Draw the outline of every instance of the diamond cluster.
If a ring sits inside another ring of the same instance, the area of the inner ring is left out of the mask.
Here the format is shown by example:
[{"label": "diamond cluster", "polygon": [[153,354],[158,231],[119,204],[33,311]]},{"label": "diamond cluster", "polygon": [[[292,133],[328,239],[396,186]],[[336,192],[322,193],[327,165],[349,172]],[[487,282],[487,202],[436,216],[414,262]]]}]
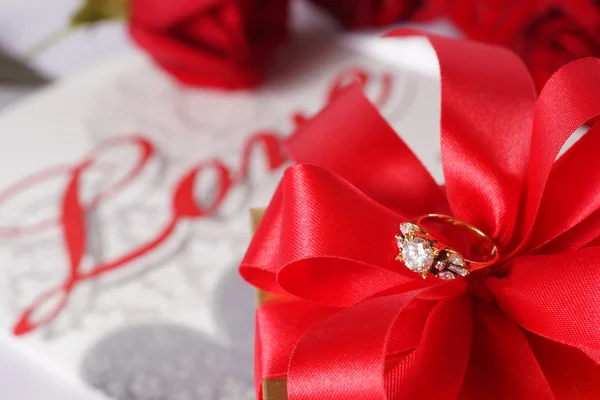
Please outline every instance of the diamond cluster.
[{"label": "diamond cluster", "polygon": [[435,246],[438,242],[431,238],[415,224],[407,222],[400,224],[401,234],[396,236],[398,247],[400,251],[397,259],[405,264],[411,271],[419,273],[424,278],[430,273],[436,277],[443,280],[451,280],[459,276],[466,277],[469,272],[465,265],[464,259],[457,253],[450,249],[439,250]]}]

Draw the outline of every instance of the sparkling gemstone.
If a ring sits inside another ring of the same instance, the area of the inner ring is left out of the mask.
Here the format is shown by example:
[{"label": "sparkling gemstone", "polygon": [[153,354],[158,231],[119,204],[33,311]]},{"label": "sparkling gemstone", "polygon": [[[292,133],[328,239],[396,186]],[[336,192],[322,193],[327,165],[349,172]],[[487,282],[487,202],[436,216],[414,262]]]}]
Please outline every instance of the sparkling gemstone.
[{"label": "sparkling gemstone", "polygon": [[449,265],[448,268],[450,270],[464,277],[464,276],[468,275],[468,271],[466,268],[455,265]]},{"label": "sparkling gemstone", "polygon": [[417,272],[422,272],[430,269],[434,258],[434,253],[428,241],[420,238],[415,238],[412,240],[406,241],[402,249],[402,258],[406,266],[411,270]]},{"label": "sparkling gemstone", "polygon": [[441,271],[447,268],[447,264],[441,261],[438,261],[435,266],[436,269]]},{"label": "sparkling gemstone", "polygon": [[418,227],[415,225],[409,222],[405,222],[400,224],[400,231],[401,231],[403,235],[407,235],[408,233],[418,231]]},{"label": "sparkling gemstone", "polygon": [[448,254],[447,258],[449,262],[455,265],[461,266],[464,265],[464,260],[459,255],[454,253],[449,253],[451,254]]},{"label": "sparkling gemstone", "polygon": [[456,276],[451,272],[449,271],[445,271],[441,272],[436,276],[440,279],[448,281],[449,280],[455,279]]},{"label": "sparkling gemstone", "polygon": [[404,247],[405,239],[402,237],[397,237],[397,245],[400,250]]}]

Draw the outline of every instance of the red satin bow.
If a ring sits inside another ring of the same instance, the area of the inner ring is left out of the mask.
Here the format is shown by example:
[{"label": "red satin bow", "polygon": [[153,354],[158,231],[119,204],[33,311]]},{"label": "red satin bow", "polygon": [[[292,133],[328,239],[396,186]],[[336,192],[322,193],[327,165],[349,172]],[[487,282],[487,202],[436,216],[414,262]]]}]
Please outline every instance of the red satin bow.
[{"label": "red satin bow", "polygon": [[[526,68],[513,53],[487,45],[428,36],[439,57],[442,80],[442,153],[446,187],[442,191],[418,160],[356,87],[341,95],[286,143],[290,155],[300,164],[287,170],[239,269],[244,278],[260,289],[292,297],[290,301],[265,305],[257,311],[257,394],[261,398],[260,381],[287,375],[290,400],[463,399],[600,399],[600,125],[595,126],[557,161],[559,150],[575,129],[600,113],[600,59],[581,59],[562,68],[548,82],[538,98]],[[400,222],[428,212],[447,212],[488,232],[500,246],[503,259],[497,268],[445,283],[430,277],[425,281],[393,259],[397,253],[394,240]],[[402,36],[408,33],[397,31],[390,36]]]}]

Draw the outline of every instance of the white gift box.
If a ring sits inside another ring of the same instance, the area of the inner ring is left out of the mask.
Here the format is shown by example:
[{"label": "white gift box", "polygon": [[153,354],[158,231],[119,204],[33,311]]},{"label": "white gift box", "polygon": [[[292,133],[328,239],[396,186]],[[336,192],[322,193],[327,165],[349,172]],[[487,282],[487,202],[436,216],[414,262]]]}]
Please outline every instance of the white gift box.
[{"label": "white gift box", "polygon": [[[309,118],[326,103],[333,85],[341,85],[365,75],[365,92],[438,180],[443,181],[439,153],[439,80],[435,55],[424,39],[385,39],[349,36],[325,42],[301,35],[280,58],[269,81],[254,92],[223,92],[183,88],[152,66],[146,56],[134,50],[76,78],[63,81],[0,113],[0,132],[4,133],[0,154],[0,255],[3,267],[0,277],[0,327],[5,338],[0,342],[0,383],[11,399],[96,398],[104,395],[120,399],[253,399],[252,365],[253,291],[238,278],[236,268],[250,237],[247,218],[249,208],[267,204],[285,165],[271,171],[259,147],[250,153],[247,178],[240,179],[246,146],[259,138],[284,138],[294,130],[296,121]],[[226,168],[232,178],[224,200],[213,215],[175,218],[174,198],[185,177],[197,166],[212,162],[210,170],[196,177],[189,198],[206,207],[227,181],[219,172]],[[150,248],[122,263],[118,260],[140,248]]]}]

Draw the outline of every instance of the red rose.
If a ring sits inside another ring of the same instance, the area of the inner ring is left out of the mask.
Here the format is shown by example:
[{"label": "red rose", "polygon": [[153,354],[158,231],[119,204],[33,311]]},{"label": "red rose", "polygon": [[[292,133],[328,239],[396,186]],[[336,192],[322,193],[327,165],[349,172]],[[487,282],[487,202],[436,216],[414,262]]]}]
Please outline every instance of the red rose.
[{"label": "red rose", "polygon": [[520,0],[463,0],[461,1],[450,1],[448,11],[450,17],[468,37],[489,43],[501,45],[512,49],[522,57],[532,74],[539,91],[553,73],[563,65],[578,58],[600,55],[600,10],[591,0],[575,0],[571,1],[545,0],[524,1]]},{"label": "red rose", "polygon": [[600,56],[600,13],[598,8],[587,1],[575,1],[570,3],[565,1],[564,4],[553,6],[530,21],[521,34],[515,38],[514,49],[522,56],[533,76],[538,89],[541,89],[550,76],[563,65],[578,58],[593,56]]},{"label": "red rose", "polygon": [[345,28],[353,29],[370,26],[383,26],[391,24],[395,22],[412,18],[415,12],[419,9],[423,2],[422,0],[315,0],[312,1],[336,17]]},{"label": "red rose", "polygon": [[271,57],[279,44],[286,38],[287,30],[288,0],[132,0],[130,16],[130,33],[133,39],[152,56],[156,63],[181,82],[188,85],[217,87],[232,89],[251,87],[261,82]]}]

